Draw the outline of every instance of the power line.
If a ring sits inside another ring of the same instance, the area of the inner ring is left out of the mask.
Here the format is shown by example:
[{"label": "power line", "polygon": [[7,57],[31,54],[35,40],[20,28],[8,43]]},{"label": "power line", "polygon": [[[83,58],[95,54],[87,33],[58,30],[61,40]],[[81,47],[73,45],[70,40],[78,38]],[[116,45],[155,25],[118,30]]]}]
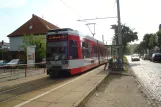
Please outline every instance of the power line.
[{"label": "power line", "polygon": [[[100,18],[90,19],[85,19],[81,16],[70,6],[62,0],[60,0],[61,2],[71,10],[78,16],[83,20],[76,20],[79,21],[87,22],[86,26],[87,26],[90,32],[93,36],[94,38],[95,33],[95,23],[88,23],[88,21],[86,20],[93,20],[100,19],[113,18],[117,18],[115,17],[106,17]],[[89,26],[91,24],[93,24],[94,26],[94,32],[93,34]]]},{"label": "power line", "polygon": [[[90,31],[94,38],[95,32],[95,23],[88,23],[86,24]],[[114,18],[118,18],[116,17],[106,17],[98,18],[99,17],[91,19],[86,19],[80,20],[80,19],[76,21],[88,22],[86,21],[88,20],[94,20],[101,19]],[[92,24],[94,25],[94,33],[92,33],[92,32],[88,25],[89,25]]]},{"label": "power line", "polygon": [[70,9],[78,16],[82,19],[85,19],[77,13],[74,9],[62,0],[59,0]]},{"label": "power line", "polygon": [[[78,16],[83,20],[85,19],[77,13],[74,9],[62,0],[59,0],[70,9]],[[93,34],[89,26],[89,23],[86,24],[86,25],[88,28],[90,32],[93,36],[94,38],[95,32],[95,23],[94,26],[94,32]],[[86,19],[85,22],[88,22]]]},{"label": "power line", "polygon": [[94,20],[102,19],[113,18],[118,18],[116,17],[103,17],[102,18],[98,18],[88,19],[80,20],[80,19],[76,21],[81,21]]}]

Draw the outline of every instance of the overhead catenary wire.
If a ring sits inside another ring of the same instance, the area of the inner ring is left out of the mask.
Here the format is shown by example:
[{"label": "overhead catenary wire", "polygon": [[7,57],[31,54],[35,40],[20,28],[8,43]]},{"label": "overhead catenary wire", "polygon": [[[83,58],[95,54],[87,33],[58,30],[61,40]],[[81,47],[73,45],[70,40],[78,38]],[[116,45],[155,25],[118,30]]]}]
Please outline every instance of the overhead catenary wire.
[{"label": "overhead catenary wire", "polygon": [[80,19],[76,21],[81,21],[94,20],[102,19],[113,18],[118,18],[116,17],[103,17],[102,18],[98,18],[88,19],[80,20]]},{"label": "overhead catenary wire", "polygon": [[[78,16],[83,20],[85,19],[80,15],[70,6],[62,0],[60,0],[61,2],[71,10]],[[88,23],[87,19],[85,22],[87,22],[86,26],[87,26],[91,34],[94,35],[96,33],[94,32],[93,34],[88,24]],[[95,25],[94,24],[94,26],[95,26]]]},{"label": "overhead catenary wire", "polygon": [[70,6],[62,0],[60,0],[63,4],[71,10],[78,16],[82,19],[84,20],[84,18],[80,15]]},{"label": "overhead catenary wire", "polygon": [[[72,11],[75,13],[73,14],[76,14],[79,18],[80,16],[81,20],[76,20],[79,21],[86,22],[87,24],[86,25],[88,28],[90,32],[93,36],[94,38],[95,32],[95,24],[97,23],[93,23],[94,27],[94,34],[92,31],[89,26],[90,25],[92,24],[88,23],[88,21],[93,20],[103,19],[112,18],[118,18],[116,17],[106,17],[98,18],[98,17],[91,19],[86,19],[84,18],[73,9],[72,7],[62,0],[60,0],[62,3]],[[115,2],[116,4],[116,1]]]}]

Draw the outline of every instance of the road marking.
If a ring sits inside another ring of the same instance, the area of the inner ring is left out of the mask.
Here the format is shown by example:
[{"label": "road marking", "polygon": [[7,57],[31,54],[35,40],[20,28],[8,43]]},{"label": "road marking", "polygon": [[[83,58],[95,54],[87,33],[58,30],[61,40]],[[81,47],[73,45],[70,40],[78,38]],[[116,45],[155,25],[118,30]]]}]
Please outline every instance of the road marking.
[{"label": "road marking", "polygon": [[[50,93],[51,92],[60,88],[64,86],[77,80],[84,77],[90,73],[94,72],[95,70],[96,69],[92,70],[92,71],[85,74],[75,79],[70,81],[55,88],[48,91],[37,96],[30,99],[19,104],[13,107],[20,107],[26,104],[31,102],[32,101],[37,99],[45,95]],[[102,66],[98,67],[97,69],[101,67]]]}]

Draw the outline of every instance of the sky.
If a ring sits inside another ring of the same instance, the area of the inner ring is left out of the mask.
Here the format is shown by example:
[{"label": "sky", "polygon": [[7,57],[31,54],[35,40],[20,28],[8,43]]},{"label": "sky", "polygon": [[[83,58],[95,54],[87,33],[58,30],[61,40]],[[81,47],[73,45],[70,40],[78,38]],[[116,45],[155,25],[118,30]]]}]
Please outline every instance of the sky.
[{"label": "sky", "polygon": [[[103,19],[88,21],[89,22],[78,21],[78,20],[98,18],[109,17],[117,17],[117,7],[116,0],[0,0],[0,41],[3,40],[6,42],[9,42],[9,38],[7,36],[30,19],[32,18],[32,14],[34,14],[40,17],[61,28],[71,28],[92,36],[87,26],[85,25],[88,23],[96,23],[95,26],[95,33],[96,33],[94,37],[99,40],[102,40],[102,35],[104,35],[104,39],[107,44],[109,44],[112,42],[112,38],[115,32],[111,29],[111,25],[116,24],[117,24],[117,18],[111,18]],[[161,24],[161,19],[160,8],[161,0],[120,0],[120,7],[121,23],[125,24],[135,31],[138,32],[138,41],[135,41],[135,43],[139,43],[142,39],[145,33],[155,33],[157,32],[159,28],[159,24]],[[93,25],[89,25],[90,28],[92,32],[94,31],[94,27]]]}]

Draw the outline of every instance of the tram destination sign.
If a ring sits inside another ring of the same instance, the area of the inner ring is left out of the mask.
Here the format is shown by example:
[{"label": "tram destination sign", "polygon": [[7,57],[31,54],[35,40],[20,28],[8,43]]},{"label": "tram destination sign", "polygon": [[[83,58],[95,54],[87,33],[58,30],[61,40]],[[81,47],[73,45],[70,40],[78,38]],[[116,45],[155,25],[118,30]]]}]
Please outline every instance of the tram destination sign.
[{"label": "tram destination sign", "polygon": [[50,41],[51,40],[67,40],[67,35],[48,35],[47,39]]}]

